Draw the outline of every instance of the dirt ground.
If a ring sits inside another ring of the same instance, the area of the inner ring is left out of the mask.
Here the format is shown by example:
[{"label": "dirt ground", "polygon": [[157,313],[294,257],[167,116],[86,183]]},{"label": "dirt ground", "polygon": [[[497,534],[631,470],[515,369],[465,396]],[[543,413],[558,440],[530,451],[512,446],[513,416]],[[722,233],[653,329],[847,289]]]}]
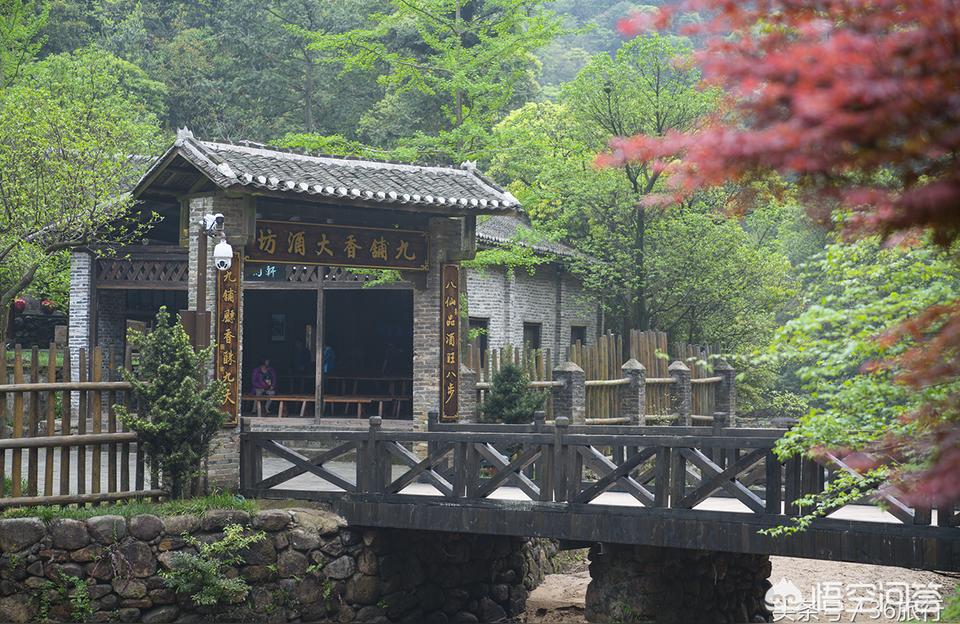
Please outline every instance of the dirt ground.
[{"label": "dirt ground", "polygon": [[[775,583],[785,578],[809,595],[811,586],[824,582],[857,583],[877,583],[904,582],[920,584],[936,583],[942,585],[944,597],[948,596],[958,584],[959,579],[930,572],[880,566],[779,557],[772,557],[773,569],[770,582]],[[573,554],[581,551],[564,552],[563,573],[549,575],[541,586],[532,593],[528,601],[526,624],[586,624],[583,614],[586,589],[590,579],[584,554]],[[862,615],[852,620],[844,614],[838,622],[885,622],[897,620],[877,619]],[[827,622],[831,621],[825,614],[818,620],[811,617],[810,622]]]}]

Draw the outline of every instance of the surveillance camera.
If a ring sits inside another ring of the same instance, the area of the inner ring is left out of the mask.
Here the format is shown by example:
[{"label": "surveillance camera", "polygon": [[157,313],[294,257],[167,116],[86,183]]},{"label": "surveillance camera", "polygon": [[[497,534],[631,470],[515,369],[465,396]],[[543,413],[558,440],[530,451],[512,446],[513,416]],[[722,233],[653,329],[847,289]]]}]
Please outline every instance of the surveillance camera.
[{"label": "surveillance camera", "polygon": [[218,230],[222,230],[224,225],[224,215],[221,213],[215,213],[214,218],[215,224]]},{"label": "surveillance camera", "polygon": [[230,269],[232,265],[233,250],[231,245],[224,240],[221,240],[215,247],[213,253],[214,262],[217,269],[221,271],[225,271]]},{"label": "surveillance camera", "polygon": [[222,213],[215,214],[205,214],[201,219],[201,224],[204,231],[209,235],[211,235],[215,232],[222,232],[224,228],[224,217]]}]

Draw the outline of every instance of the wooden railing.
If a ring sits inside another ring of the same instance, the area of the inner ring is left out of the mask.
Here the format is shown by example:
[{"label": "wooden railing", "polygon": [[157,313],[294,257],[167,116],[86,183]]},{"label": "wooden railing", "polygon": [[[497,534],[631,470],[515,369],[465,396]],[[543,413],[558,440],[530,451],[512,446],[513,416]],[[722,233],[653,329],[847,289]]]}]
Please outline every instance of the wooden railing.
[{"label": "wooden railing", "polygon": [[[618,387],[629,383],[623,378],[621,367],[627,360],[634,359],[644,366],[647,379],[644,411],[647,421],[668,424],[676,419],[672,385],[676,381],[669,370],[671,362],[680,361],[688,368],[691,386],[689,392],[691,417],[694,424],[709,424],[720,407],[715,397],[722,378],[714,374],[715,356],[711,347],[680,343],[670,346],[665,332],[632,330],[626,340],[612,333],[599,336],[590,346],[575,342],[560,358],[578,365],[584,372],[586,381],[585,402],[585,418],[592,423],[613,423],[623,419],[617,415],[620,400]],[[531,388],[549,388],[553,380],[552,371],[554,365],[560,363],[550,349],[530,349],[506,346],[481,352],[478,341],[467,346],[463,363],[476,374],[477,405],[481,406],[490,388],[493,377],[504,364],[511,363],[521,367],[531,379]],[[548,420],[554,418],[552,397],[548,397],[544,407]]]},{"label": "wooden railing", "polygon": [[[800,457],[781,462],[771,450],[784,430],[697,427],[573,426],[563,416],[551,427],[541,417],[530,425],[460,424],[433,423],[429,432],[383,431],[379,417],[371,418],[368,431],[280,432],[242,432],[241,437],[241,492],[248,496],[270,498],[334,499],[340,496],[371,497],[394,496],[413,502],[436,496],[452,501],[516,499],[575,506],[593,503],[612,505],[690,510],[709,500],[714,502],[712,513],[794,516],[801,512],[796,503],[803,495],[820,492],[835,470],[844,469],[841,461],[821,463]],[[887,493],[886,502],[894,523],[930,525],[930,510],[913,509]],[[328,449],[310,457],[283,444],[286,440],[325,442]],[[958,526],[957,517],[952,508],[938,511],[937,525]],[[290,467],[265,475],[265,456],[277,458]],[[311,476],[311,486],[282,487],[300,476]],[[724,511],[738,502],[741,511]]]},{"label": "wooden railing", "polygon": [[[45,353],[34,347],[29,353],[16,346],[12,363],[8,365],[6,356],[0,358],[0,508],[32,505],[96,503],[123,499],[161,496],[161,490],[147,488],[143,454],[138,451],[136,433],[124,431],[113,407],[118,404],[130,405],[130,384],[119,380],[117,356],[104,358],[103,350],[96,348],[89,359],[86,349],[80,349],[76,379],[72,375],[69,353],[52,345]],[[41,366],[41,352],[47,356],[46,366]],[[130,367],[129,351],[124,365]],[[155,476],[149,483],[157,483]]]}]

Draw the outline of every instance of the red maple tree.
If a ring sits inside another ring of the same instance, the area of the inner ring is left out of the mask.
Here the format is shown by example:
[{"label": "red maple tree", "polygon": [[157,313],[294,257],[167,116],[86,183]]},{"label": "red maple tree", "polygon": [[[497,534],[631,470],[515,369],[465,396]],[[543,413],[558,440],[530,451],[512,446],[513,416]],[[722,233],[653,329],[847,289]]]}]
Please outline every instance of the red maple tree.
[{"label": "red maple tree", "polygon": [[[681,13],[696,12],[708,19],[680,30],[706,40],[696,57],[707,82],[720,86],[727,95],[721,110],[695,131],[659,137],[615,137],[599,163],[613,166],[634,160],[656,161],[670,173],[668,191],[648,201],[669,203],[706,186],[748,181],[774,171],[798,183],[813,214],[825,219],[841,207],[848,210],[842,227],[849,236],[880,234],[893,241],[910,240],[927,231],[936,243],[948,247],[960,236],[960,5],[953,0],[692,0],[651,13],[636,14],[620,22],[621,32],[632,36],[652,27],[665,28]],[[917,473],[895,475],[907,497],[918,503],[944,505],[960,499],[960,396],[951,396],[905,417],[929,424],[927,438],[896,441],[910,454],[920,453],[930,458],[929,468]],[[913,339],[915,345],[896,361],[899,383],[920,387],[955,380],[960,372],[960,302],[953,301],[932,308],[880,339],[885,340]]]}]

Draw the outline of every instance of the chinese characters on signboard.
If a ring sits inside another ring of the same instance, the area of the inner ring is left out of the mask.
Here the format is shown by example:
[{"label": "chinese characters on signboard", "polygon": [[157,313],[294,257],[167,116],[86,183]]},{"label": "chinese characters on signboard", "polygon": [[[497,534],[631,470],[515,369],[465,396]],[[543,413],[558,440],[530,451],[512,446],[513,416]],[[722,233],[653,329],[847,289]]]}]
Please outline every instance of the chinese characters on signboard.
[{"label": "chinese characters on signboard", "polygon": [[244,280],[257,281],[285,281],[287,277],[284,265],[252,263],[244,266],[243,276]]},{"label": "chinese characters on signboard", "polygon": [[240,348],[239,342],[240,304],[240,276],[242,272],[242,260],[240,254],[236,251],[230,270],[217,272],[216,305],[216,340],[215,347],[216,367],[216,377],[224,381],[227,387],[227,392],[221,409],[229,415],[225,426],[234,426],[238,422],[239,410],[240,368],[239,356]]},{"label": "chinese characters on signboard", "polygon": [[441,358],[441,420],[446,421],[457,421],[459,416],[459,278],[459,265],[445,265],[442,270],[441,293],[441,333],[442,339]]},{"label": "chinese characters on signboard", "polygon": [[424,271],[428,269],[428,246],[426,233],[413,231],[311,224],[275,221],[257,221],[256,234],[253,242],[248,247],[247,261],[261,263],[282,263],[327,265],[382,269],[394,269]]}]

